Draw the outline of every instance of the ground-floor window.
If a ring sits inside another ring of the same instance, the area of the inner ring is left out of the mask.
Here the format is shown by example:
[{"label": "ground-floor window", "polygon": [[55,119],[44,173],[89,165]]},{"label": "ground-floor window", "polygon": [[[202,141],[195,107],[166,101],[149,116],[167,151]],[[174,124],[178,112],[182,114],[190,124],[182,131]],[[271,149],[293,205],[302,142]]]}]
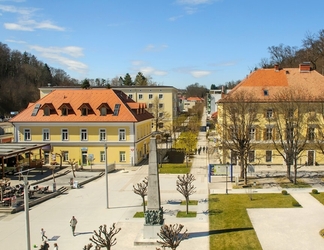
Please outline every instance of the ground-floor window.
[{"label": "ground-floor window", "polygon": [[105,162],[106,158],[106,156],[105,151],[100,151],[100,162]]},{"label": "ground-floor window", "polygon": [[255,151],[249,151],[248,156],[249,162],[254,162],[255,160]]},{"label": "ground-floor window", "polygon": [[272,151],[266,151],[266,162],[271,162],[272,160]]},{"label": "ground-floor window", "polygon": [[126,152],[125,151],[121,151],[120,150],[119,155],[120,162],[125,162],[126,160]]},{"label": "ground-floor window", "polygon": [[63,158],[63,161],[68,161],[69,159],[69,152],[68,151],[64,151],[62,152],[63,156],[62,154]]}]

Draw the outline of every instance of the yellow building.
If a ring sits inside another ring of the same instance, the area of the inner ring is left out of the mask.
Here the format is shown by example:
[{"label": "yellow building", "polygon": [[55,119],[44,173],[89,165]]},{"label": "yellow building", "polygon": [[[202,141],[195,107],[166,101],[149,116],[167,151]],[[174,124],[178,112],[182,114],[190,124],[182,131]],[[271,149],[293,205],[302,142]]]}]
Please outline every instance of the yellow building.
[{"label": "yellow building", "polygon": [[[178,94],[178,90],[171,86],[112,86],[113,89],[123,91],[128,97],[132,99],[136,102],[145,103],[147,106],[148,111],[153,108],[155,98],[158,97],[159,112],[158,116],[162,116],[166,113],[170,115],[164,117],[159,123],[159,130],[164,131],[168,130],[170,125],[175,118],[177,118],[180,113],[179,101]],[[46,87],[40,88],[40,97],[42,98],[56,89],[76,89],[73,87],[53,87],[50,86]],[[155,129],[153,123],[151,128]],[[98,89],[100,88],[93,87],[93,89]]]},{"label": "yellow building", "polygon": [[148,156],[151,131],[152,115],[146,111],[147,107],[145,103],[137,103],[131,99],[121,91],[109,89],[53,89],[36,102],[29,105],[25,110],[21,112],[10,121],[15,127],[15,142],[50,143],[52,148],[44,148],[45,163],[52,161],[51,156],[54,153],[63,155],[63,163],[74,158],[80,165],[99,164],[104,165],[106,161],[106,147],[107,149],[107,160],[108,164],[114,163],[117,165],[135,165]]},{"label": "yellow building", "polygon": [[[247,164],[258,165],[286,165],[288,161],[293,164],[310,166],[324,164],[324,156],[320,147],[323,143],[324,113],[324,76],[311,69],[310,63],[303,63],[297,68],[280,68],[276,65],[273,69],[260,69],[253,72],[230,92],[222,96],[218,103],[218,135],[220,143],[220,158],[223,163],[231,162],[235,164],[239,164],[238,150],[236,150],[234,144],[238,148],[240,144],[247,148]],[[297,154],[292,152],[301,151]]]},{"label": "yellow building", "polygon": [[[169,86],[119,86],[117,87],[112,87],[115,89],[121,90],[136,102],[142,102],[146,103],[149,110],[152,109],[155,104],[155,98],[158,98],[159,112],[158,116],[163,116],[163,112],[169,114],[162,119],[159,123],[159,131],[166,131],[174,119],[177,118],[180,112],[178,95],[178,91],[176,88]],[[154,129],[154,124],[152,124],[152,128]]]}]

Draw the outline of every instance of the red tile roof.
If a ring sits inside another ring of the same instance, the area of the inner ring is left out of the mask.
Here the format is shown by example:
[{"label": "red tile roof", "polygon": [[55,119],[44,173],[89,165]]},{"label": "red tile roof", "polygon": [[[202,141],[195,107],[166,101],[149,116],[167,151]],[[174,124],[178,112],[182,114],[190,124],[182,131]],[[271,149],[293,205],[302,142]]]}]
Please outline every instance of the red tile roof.
[{"label": "red tile roof", "polygon": [[[107,89],[67,89],[63,90],[59,89],[53,91],[35,103],[29,106],[23,111],[10,120],[14,123],[17,122],[136,122],[154,118],[149,112],[145,110],[147,104],[143,103],[135,103],[132,99],[128,98],[126,94],[119,90]],[[91,107],[91,111],[86,116],[82,116],[79,108],[83,105]],[[54,108],[56,112],[51,112],[50,116],[45,116],[42,107],[45,105]],[[106,116],[101,116],[99,107],[108,105],[111,110]],[[67,116],[62,116],[60,108],[65,105],[72,109]],[[118,115],[114,116],[113,112],[116,104],[120,104],[120,109]],[[32,117],[32,113],[38,103],[40,107],[36,115]],[[142,109],[139,111],[136,109]]]},{"label": "red tile roof", "polygon": [[225,101],[241,92],[249,93],[248,97],[256,101],[266,102],[273,100],[277,94],[281,93],[286,90],[291,89],[289,90],[299,91],[303,93],[310,99],[320,98],[324,99],[323,92],[324,94],[324,76],[315,71],[301,72],[299,68],[286,68],[275,71],[275,69],[260,69],[253,72],[221,99],[218,102],[227,102]]}]

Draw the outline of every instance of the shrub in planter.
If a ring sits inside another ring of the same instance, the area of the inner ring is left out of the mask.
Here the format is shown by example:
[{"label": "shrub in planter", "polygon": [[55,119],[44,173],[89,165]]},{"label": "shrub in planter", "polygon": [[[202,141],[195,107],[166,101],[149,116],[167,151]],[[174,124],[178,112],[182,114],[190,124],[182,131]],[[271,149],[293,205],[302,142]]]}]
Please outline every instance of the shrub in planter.
[{"label": "shrub in planter", "polygon": [[318,190],[316,189],[312,189],[312,193],[315,194],[319,194]]},{"label": "shrub in planter", "polygon": [[292,201],[292,205],[295,207],[300,207],[301,205],[296,201]]},{"label": "shrub in planter", "polygon": [[282,193],[284,195],[288,195],[288,194],[287,190],[282,190],[281,194]]}]

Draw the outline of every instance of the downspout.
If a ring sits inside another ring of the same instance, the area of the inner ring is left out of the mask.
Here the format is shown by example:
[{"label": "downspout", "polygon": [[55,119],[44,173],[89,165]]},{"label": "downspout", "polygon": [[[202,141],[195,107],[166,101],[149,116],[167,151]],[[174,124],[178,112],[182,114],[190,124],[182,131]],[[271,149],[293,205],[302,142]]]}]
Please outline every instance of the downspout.
[{"label": "downspout", "polygon": [[[135,131],[135,122],[133,122],[133,128],[134,140],[133,144],[134,142],[134,148],[133,155],[134,161],[133,162],[133,166],[137,164],[134,164],[135,160],[135,152],[137,154],[136,144],[135,139],[136,138]],[[136,160],[137,162],[137,159]]]}]

